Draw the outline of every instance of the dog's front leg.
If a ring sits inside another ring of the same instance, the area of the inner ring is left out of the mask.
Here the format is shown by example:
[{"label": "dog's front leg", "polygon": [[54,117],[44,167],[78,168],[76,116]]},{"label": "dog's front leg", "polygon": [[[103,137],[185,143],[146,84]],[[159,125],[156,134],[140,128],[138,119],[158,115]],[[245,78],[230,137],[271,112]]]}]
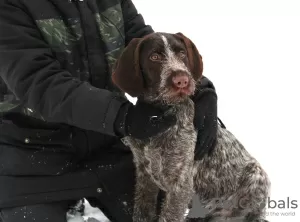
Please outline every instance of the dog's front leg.
[{"label": "dog's front leg", "polygon": [[133,222],[153,222],[157,220],[156,209],[157,198],[159,191],[159,190],[155,183],[152,182],[149,175],[147,175],[147,174],[143,167],[139,167],[137,171],[137,180],[135,190],[135,202],[134,207]]},{"label": "dog's front leg", "polygon": [[159,222],[183,222],[184,220],[184,216],[188,208],[188,204],[190,203],[193,192],[193,182],[191,178],[187,178],[184,183],[181,189],[171,190],[172,191],[166,193],[166,195],[159,218]]}]

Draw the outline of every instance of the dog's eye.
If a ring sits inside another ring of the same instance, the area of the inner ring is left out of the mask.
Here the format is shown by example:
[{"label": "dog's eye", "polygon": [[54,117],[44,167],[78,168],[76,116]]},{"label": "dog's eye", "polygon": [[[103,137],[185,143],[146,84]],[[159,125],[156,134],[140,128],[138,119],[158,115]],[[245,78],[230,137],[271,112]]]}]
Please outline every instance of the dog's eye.
[{"label": "dog's eye", "polygon": [[184,51],[180,51],[178,54],[178,56],[182,59],[186,57],[186,53]]},{"label": "dog's eye", "polygon": [[158,53],[154,53],[150,56],[150,60],[155,61],[160,61],[161,59],[161,55],[158,54]]}]

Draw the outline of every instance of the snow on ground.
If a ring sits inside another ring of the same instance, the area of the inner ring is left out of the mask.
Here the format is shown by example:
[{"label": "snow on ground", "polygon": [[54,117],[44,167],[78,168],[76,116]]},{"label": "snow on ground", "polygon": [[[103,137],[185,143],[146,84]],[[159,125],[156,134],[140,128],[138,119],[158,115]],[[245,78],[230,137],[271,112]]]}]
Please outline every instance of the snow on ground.
[{"label": "snow on ground", "polygon": [[67,213],[67,222],[110,222],[101,211],[97,208],[92,207],[88,202],[89,201],[85,200],[85,205],[84,216],[82,217],[79,212],[74,215],[71,215]]},{"label": "snow on ground", "polygon": [[[73,215],[67,214],[67,222],[110,222],[108,218],[97,208],[92,207],[88,202],[89,201],[85,200],[85,209],[83,218],[78,212],[76,215]],[[186,213],[185,215],[188,215],[188,209]]]},{"label": "snow on ground", "polygon": [[100,222],[109,222],[109,221],[105,216],[98,208],[93,208],[86,200],[85,207],[85,215],[84,219],[89,221],[87,222],[97,222],[92,220],[90,221],[88,220],[89,218],[92,219],[92,218],[95,219]]}]

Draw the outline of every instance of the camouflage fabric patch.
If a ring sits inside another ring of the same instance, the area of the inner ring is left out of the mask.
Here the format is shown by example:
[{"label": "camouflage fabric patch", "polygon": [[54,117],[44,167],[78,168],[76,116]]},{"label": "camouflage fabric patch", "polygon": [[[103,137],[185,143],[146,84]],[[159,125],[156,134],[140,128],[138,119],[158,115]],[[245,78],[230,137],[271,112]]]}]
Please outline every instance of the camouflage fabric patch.
[{"label": "camouflage fabric patch", "polygon": [[[73,59],[73,50],[77,43],[82,37],[83,33],[80,18],[69,18],[68,20],[56,19],[53,18],[49,19],[44,19],[36,20],[37,25],[46,41],[55,52],[64,52],[67,60],[71,63]],[[109,67],[109,71],[111,74],[112,68],[125,46],[125,36],[123,16],[120,4],[117,4],[100,13],[95,14],[95,19],[98,25],[97,26],[99,33],[105,45],[105,54]],[[15,109],[22,109],[19,111],[26,115],[35,117],[39,119],[44,119],[41,115],[32,110],[25,107],[21,107],[20,101],[16,101],[15,96],[13,100],[6,97],[3,102],[0,102],[0,113],[6,112]],[[110,82],[106,83],[110,85]]]},{"label": "camouflage fabric patch", "polygon": [[123,50],[125,45],[125,37],[124,24],[122,10],[120,4],[119,4],[109,8],[103,12],[95,14],[95,18],[98,25],[98,28],[100,35],[106,46],[106,55],[110,70]]},{"label": "camouflage fabric patch", "polygon": [[63,20],[57,19],[50,19],[36,20],[37,24],[41,31],[44,37],[51,47],[56,51],[61,51],[66,52],[70,54],[72,51],[72,47],[75,42],[79,40],[82,36],[82,31],[81,27],[80,20],[79,18],[72,18],[68,19],[68,27]]}]

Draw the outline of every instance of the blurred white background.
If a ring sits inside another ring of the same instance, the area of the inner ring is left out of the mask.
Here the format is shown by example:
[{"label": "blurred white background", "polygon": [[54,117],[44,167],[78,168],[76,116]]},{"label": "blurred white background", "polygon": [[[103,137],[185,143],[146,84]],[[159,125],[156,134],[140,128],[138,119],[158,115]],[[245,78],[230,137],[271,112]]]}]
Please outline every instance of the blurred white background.
[{"label": "blurred white background", "polygon": [[[176,33],[181,32],[187,36],[195,43],[203,57],[204,63],[204,75],[211,79],[216,87],[219,98],[219,116],[223,121],[228,129],[235,134],[251,153],[259,160],[270,176],[272,183],[272,190],[271,199],[280,204],[280,199],[286,202],[284,209],[267,209],[269,213],[277,214],[267,218],[272,222],[300,222],[300,185],[299,178],[300,158],[299,154],[300,146],[298,139],[300,139],[300,82],[300,1],[278,0],[234,0],[218,0],[187,0],[183,1],[169,0],[133,0],[136,7],[143,16],[147,24],[149,24],[157,31]],[[298,208],[292,209],[287,200],[297,200]],[[285,213],[290,215],[281,215]]]}]

